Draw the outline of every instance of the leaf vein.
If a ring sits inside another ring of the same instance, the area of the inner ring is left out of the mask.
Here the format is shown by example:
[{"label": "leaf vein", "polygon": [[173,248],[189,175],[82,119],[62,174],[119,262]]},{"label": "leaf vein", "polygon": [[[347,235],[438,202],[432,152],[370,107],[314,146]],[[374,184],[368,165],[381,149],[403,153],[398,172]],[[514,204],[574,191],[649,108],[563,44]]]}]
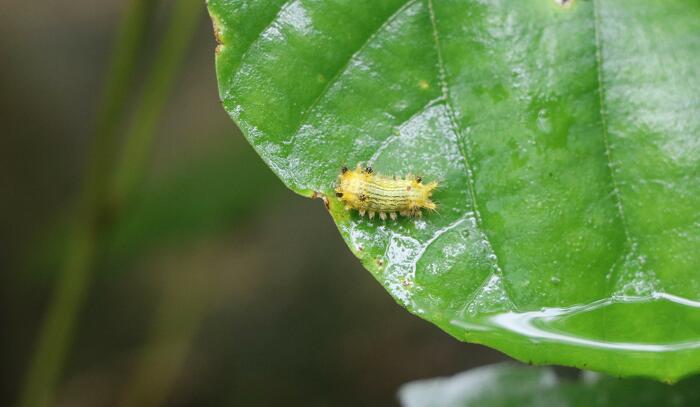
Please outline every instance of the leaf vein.
[{"label": "leaf vein", "polygon": [[[503,272],[491,241],[484,228],[483,221],[477,204],[474,183],[474,177],[473,170],[471,166],[471,158],[472,154],[468,150],[468,146],[463,146],[460,141],[461,131],[456,119],[452,103],[446,76],[446,72],[434,9],[433,0],[427,0],[428,4],[428,10],[431,23],[434,40],[434,44],[438,60],[439,78],[442,94],[450,123],[457,139],[456,143],[464,162],[465,169],[467,174],[467,186],[468,192],[471,198],[471,204],[476,223],[476,227],[480,230],[487,244],[493,258],[491,259],[494,269],[488,278],[491,278],[495,274],[503,278]],[[505,284],[504,289],[509,299],[512,299]]]},{"label": "leaf vein", "polygon": [[376,30],[372,32],[357,50],[351,54],[349,58],[338,68],[331,78],[325,85],[320,92],[303,112],[299,121],[293,132],[291,133],[290,144],[293,144],[295,139],[304,123],[306,123],[310,114],[318,104],[322,100],[344,72],[349,68],[351,64],[362,51],[373,41],[376,36],[380,33],[409,7],[414,4],[417,0],[407,0],[382,23]]},{"label": "leaf vein", "polygon": [[600,12],[597,0],[593,0],[592,4],[593,12],[595,40],[597,83],[597,88],[599,99],[599,112],[602,130],[603,141],[605,149],[605,155],[610,175],[612,193],[622,226],[625,237],[625,243],[627,250],[633,250],[632,242],[620,192],[619,183],[615,174],[615,167],[613,163],[611,141],[610,143],[609,127],[605,102],[605,96],[603,82],[602,44],[600,30]]},{"label": "leaf vein", "polygon": [[280,17],[289,6],[299,0],[285,0],[281,5],[278,10],[274,15],[274,16],[264,27],[253,39],[248,45],[246,49],[241,53],[240,62],[242,63],[250,52],[255,46],[263,37],[263,34],[269,30],[279,19]]}]

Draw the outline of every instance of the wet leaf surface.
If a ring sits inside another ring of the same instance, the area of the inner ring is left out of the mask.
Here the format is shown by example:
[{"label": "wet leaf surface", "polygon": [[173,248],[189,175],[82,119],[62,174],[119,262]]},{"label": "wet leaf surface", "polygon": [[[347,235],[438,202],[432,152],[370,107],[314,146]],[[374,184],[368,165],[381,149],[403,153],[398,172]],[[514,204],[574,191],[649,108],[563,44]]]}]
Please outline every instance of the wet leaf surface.
[{"label": "wet leaf surface", "polygon": [[[209,0],[217,40],[217,72],[223,105],[262,158],[288,187],[305,196],[327,195],[332,215],[344,239],[363,264],[401,305],[462,340],[485,344],[526,362],[572,365],[622,375],[643,375],[671,381],[700,369],[700,45],[700,3],[689,0],[506,1],[444,0],[265,1]],[[386,175],[416,174],[441,183],[434,197],[440,208],[420,219],[369,220],[346,210],[332,194],[340,168],[361,162]]]}]

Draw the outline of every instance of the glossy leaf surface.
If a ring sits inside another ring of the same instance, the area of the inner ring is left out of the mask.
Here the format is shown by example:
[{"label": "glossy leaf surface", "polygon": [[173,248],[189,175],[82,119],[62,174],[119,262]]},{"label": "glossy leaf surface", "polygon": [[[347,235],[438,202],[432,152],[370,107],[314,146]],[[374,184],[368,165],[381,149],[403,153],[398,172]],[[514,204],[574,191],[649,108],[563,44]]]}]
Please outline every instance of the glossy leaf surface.
[{"label": "glossy leaf surface", "polygon": [[[489,345],[523,361],[571,365],[623,375],[645,375],[671,381],[700,369],[700,5],[696,0],[609,0],[410,0],[270,1],[209,0],[217,40],[217,72],[223,105],[259,154],[289,188],[306,196],[328,196],[329,210],[351,250],[400,304],[460,339]],[[434,197],[440,209],[422,218],[382,222],[345,211],[332,193],[340,167],[362,162],[388,175],[418,174],[441,185]]]}]

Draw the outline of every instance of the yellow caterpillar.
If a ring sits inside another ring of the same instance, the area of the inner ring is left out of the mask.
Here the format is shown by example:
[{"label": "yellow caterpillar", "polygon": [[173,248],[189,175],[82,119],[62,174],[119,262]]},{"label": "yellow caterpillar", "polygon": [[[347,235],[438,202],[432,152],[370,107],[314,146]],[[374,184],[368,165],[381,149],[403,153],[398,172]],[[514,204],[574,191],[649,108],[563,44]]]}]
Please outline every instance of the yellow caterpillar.
[{"label": "yellow caterpillar", "polygon": [[435,210],[438,206],[430,199],[433,190],[439,185],[434,181],[427,184],[422,184],[422,178],[418,176],[408,175],[402,180],[395,177],[387,177],[376,174],[370,166],[363,169],[358,165],[355,170],[350,170],[346,167],[342,168],[336,190],[336,196],[345,203],[346,210],[356,209],[362,217],[367,212],[371,220],[378,212],[380,219],[385,220],[388,214],[392,221],[396,219],[397,213],[403,216],[421,216],[421,209]]}]

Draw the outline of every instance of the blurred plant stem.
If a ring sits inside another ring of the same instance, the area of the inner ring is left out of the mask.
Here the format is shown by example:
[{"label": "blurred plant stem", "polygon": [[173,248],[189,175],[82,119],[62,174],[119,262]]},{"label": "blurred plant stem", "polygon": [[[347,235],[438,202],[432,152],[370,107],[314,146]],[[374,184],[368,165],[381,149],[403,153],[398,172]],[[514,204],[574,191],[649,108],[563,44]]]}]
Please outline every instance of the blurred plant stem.
[{"label": "blurred plant stem", "polygon": [[139,356],[130,372],[120,400],[116,405],[123,407],[154,406],[162,405],[166,402],[188,356],[194,339],[211,300],[213,290],[210,284],[211,273],[195,272],[192,267],[173,268],[174,273],[169,273],[162,285],[161,297],[148,335]]},{"label": "blurred plant stem", "polygon": [[142,176],[152,141],[154,129],[177,70],[193,35],[203,4],[198,0],[178,0],[174,6],[170,24],[147,78],[141,99],[134,114],[134,121],[128,132],[123,153],[117,162],[119,147],[118,127],[124,120],[126,98],[131,87],[137,59],[145,43],[144,39],[155,9],[156,0],[130,0],[125,9],[106,79],[102,103],[95,125],[95,131],[86,166],[84,184],[73,214],[71,232],[57,277],[57,282],[44,320],[40,329],[19,402],[20,406],[30,407],[52,405],[56,383],[60,376],[72,338],[78,313],[84,300],[101,237],[118,217],[119,204],[114,207],[112,199],[118,198],[117,204],[121,203],[129,191],[126,187],[134,185]]},{"label": "blurred plant stem", "polygon": [[163,38],[152,67],[146,78],[146,85],[137,104],[132,124],[127,131],[120,164],[115,172],[114,188],[112,198],[117,205],[123,202],[131,193],[141,179],[147,164],[158,120],[167,99],[175,77],[181,65],[188,47],[195,32],[199,18],[204,9],[204,3],[200,0],[175,0],[168,28]]}]

